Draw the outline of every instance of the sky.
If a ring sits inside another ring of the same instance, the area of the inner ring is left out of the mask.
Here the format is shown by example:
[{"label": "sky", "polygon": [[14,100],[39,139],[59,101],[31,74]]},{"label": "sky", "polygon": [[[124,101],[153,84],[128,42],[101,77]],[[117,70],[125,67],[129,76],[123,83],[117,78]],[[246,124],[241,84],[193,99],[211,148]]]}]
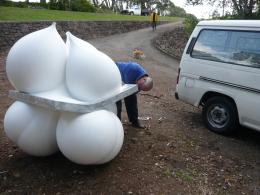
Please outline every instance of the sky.
[{"label": "sky", "polygon": [[[186,12],[194,15],[199,19],[204,18],[204,19],[208,19],[211,14],[213,13],[214,9],[213,7],[205,5],[201,6],[202,5],[198,6],[186,5],[186,0],[171,0],[175,5],[180,7],[184,8]],[[220,10],[219,12],[221,13]]]}]

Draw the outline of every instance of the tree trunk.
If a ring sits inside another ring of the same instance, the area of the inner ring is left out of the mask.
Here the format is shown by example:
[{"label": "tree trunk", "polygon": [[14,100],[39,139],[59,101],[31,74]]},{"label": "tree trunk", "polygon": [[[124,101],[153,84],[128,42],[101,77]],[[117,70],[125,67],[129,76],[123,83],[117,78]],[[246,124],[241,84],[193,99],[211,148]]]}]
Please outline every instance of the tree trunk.
[{"label": "tree trunk", "polygon": [[115,0],[111,0],[111,10],[113,10],[114,12],[115,4],[116,3]]},{"label": "tree trunk", "polygon": [[92,0],[93,3],[95,7],[98,7],[99,3],[98,4],[98,0]]}]

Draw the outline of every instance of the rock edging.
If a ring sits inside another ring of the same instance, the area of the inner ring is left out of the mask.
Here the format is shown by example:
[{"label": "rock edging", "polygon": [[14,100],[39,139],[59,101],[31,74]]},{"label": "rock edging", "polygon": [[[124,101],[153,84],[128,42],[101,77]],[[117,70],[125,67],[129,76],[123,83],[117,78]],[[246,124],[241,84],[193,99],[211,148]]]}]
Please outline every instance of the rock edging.
[{"label": "rock edging", "polygon": [[181,59],[182,55],[183,52],[189,37],[185,34],[183,26],[177,26],[172,30],[165,32],[161,33],[156,37],[152,40],[152,42],[153,46],[162,52],[175,58],[179,60]]},{"label": "rock edging", "polygon": [[[150,27],[150,21],[57,21],[56,23],[57,29],[63,38],[65,40],[65,33],[68,31],[82,39],[86,40],[90,39],[99,38],[111,35],[123,33],[140,29]],[[2,52],[10,49],[10,48],[17,40],[26,35],[30,33],[47,27],[51,25],[53,21],[38,21],[34,22],[0,22],[0,52]],[[163,24],[168,23],[167,21],[160,21],[159,24]]]}]

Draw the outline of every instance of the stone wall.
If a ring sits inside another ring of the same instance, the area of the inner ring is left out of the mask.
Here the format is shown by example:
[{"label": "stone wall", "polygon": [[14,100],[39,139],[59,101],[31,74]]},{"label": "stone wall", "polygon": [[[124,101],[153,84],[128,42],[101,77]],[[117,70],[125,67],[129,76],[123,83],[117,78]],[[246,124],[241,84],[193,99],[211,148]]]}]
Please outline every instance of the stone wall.
[{"label": "stone wall", "polygon": [[180,60],[184,49],[188,40],[188,37],[185,33],[183,27],[178,26],[172,30],[159,34],[156,38],[152,40],[153,45],[158,49],[167,54],[175,58]]},{"label": "stone wall", "polygon": [[[119,33],[122,33],[148,27],[150,25],[148,21],[97,21],[93,22],[87,21],[59,21],[56,26],[59,32],[64,39],[65,37],[65,32],[69,31],[73,34],[85,40],[107,36]],[[53,22],[49,21],[39,21],[35,22],[0,22],[0,52],[8,50],[17,40],[27,34],[32,32],[49,26]],[[168,22],[160,22],[160,24],[166,23]]]}]

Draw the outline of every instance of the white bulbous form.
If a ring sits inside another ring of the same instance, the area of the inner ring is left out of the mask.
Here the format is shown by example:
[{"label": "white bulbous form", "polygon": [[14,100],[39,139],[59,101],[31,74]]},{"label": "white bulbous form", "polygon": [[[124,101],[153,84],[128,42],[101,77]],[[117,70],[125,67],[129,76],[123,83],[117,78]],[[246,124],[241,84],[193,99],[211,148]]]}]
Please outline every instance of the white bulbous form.
[{"label": "white bulbous form", "polygon": [[84,45],[86,47],[90,47],[88,48],[96,50],[96,48],[91,44],[86,41],[83,40],[75,36],[68,31],[69,32],[66,32],[67,39],[66,40],[66,46],[68,54],[69,55],[70,44],[71,40],[75,43],[74,44]]},{"label": "white bulbous form", "polygon": [[90,164],[102,164],[107,162],[113,159],[117,155],[121,148],[123,143],[124,135],[122,124],[115,114],[105,110],[101,110],[86,114],[64,113],[62,114],[57,127],[57,142],[59,147],[61,151],[67,158],[76,163],[85,165]]},{"label": "white bulbous form", "polygon": [[32,105],[17,101],[11,105],[7,111],[4,120],[4,128],[6,135],[24,151],[30,155],[39,156],[47,156],[52,154],[58,151],[58,148],[56,138],[56,131],[57,123],[60,115],[56,112]]},{"label": "white bulbous form", "polygon": [[65,81],[65,77],[66,53],[66,46],[56,29],[54,22],[50,27],[31,33],[23,37],[16,42],[11,49],[7,57],[6,68],[7,75],[9,80],[16,90],[31,93],[35,93],[53,89],[55,88]]},{"label": "white bulbous form", "polygon": [[91,102],[109,95],[113,94],[118,91],[119,91],[122,85],[121,80],[121,76],[119,70],[113,60],[103,53],[92,47],[88,44],[83,41],[84,40],[80,41],[73,36],[73,37],[67,34],[67,39],[69,39],[69,54],[66,67],[66,84],[71,95],[75,98],[83,101],[87,101]]}]

